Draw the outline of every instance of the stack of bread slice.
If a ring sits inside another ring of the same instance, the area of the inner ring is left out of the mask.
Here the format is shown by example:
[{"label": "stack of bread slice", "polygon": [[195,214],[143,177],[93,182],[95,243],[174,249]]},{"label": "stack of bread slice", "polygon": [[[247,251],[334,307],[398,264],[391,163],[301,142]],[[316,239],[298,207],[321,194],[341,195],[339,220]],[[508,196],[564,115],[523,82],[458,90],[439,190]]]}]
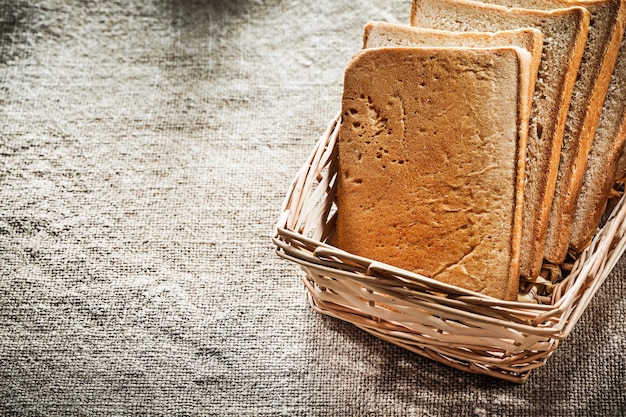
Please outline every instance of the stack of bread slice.
[{"label": "stack of bread slice", "polygon": [[579,254],[594,236],[615,180],[626,176],[626,160],[620,175],[619,161],[626,138],[626,79],[626,0],[413,0],[410,25],[373,22],[365,26],[362,51],[357,53],[346,70],[338,146],[337,223],[331,242],[342,249],[497,298],[514,300],[520,289],[520,274],[524,283],[542,281],[541,270],[548,264],[562,265],[568,253]]}]

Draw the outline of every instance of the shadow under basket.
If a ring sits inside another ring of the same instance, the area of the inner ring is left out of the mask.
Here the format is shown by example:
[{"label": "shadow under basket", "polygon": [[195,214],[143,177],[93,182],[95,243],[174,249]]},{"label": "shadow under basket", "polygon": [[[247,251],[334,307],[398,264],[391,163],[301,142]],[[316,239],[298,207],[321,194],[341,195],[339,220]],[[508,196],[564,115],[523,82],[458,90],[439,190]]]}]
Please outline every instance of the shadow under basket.
[{"label": "shadow under basket", "polygon": [[590,245],[578,258],[562,280],[554,287],[547,303],[543,299],[536,303],[504,301],[440,282],[387,264],[356,256],[324,243],[333,230],[336,210],[334,202],[337,167],[337,138],[340,120],[338,115],[331,123],[291,185],[284,202],[273,240],[281,257],[299,264],[306,275],[303,279],[311,306],[316,311],[351,323],[379,338],[463,371],[484,374],[519,383],[525,382],[532,370],[544,365],[561,340],[568,336],[593,297],[625,250],[626,204],[623,196],[614,206],[602,228],[598,231]]}]

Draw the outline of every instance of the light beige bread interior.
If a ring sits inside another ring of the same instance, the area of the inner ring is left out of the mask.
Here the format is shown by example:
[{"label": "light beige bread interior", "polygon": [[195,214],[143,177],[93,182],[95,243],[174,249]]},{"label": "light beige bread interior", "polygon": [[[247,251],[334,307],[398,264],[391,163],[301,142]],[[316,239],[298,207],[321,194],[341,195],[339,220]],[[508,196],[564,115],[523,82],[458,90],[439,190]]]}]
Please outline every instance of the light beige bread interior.
[{"label": "light beige bread interior", "polygon": [[619,159],[617,168],[615,176],[615,182],[618,183],[622,184],[626,183],[626,150],[623,149],[621,153],[621,157]]},{"label": "light beige bread interior", "polygon": [[544,36],[543,53],[536,84],[530,121],[527,164],[521,262],[520,274],[529,279],[535,279],[541,271],[548,223],[556,181],[564,128],[574,83],[587,38],[590,15],[586,9],[578,7],[549,11],[518,9],[461,0],[413,0],[410,20],[413,26],[456,31],[496,31],[530,27],[540,30]]},{"label": "light beige bread interior", "polygon": [[479,0],[484,3],[496,4],[509,7],[533,8],[546,10],[570,7],[576,5],[585,7],[591,14],[589,33],[582,62],[579,69],[566,122],[560,164],[547,234],[544,258],[552,263],[562,264],[567,254],[578,197],[580,193],[588,158],[619,49],[624,31],[624,21],[626,17],[626,2],[619,0]]},{"label": "light beige bread interior", "polygon": [[[617,171],[615,175],[615,182],[619,184],[626,184],[626,146],[624,150],[623,148],[618,162]],[[626,82],[624,78],[626,75],[622,75],[622,82]]]},{"label": "light beige bread interior", "polygon": [[521,239],[522,194],[525,169],[526,133],[520,126],[519,114],[527,110],[521,80],[530,76],[531,60],[528,51],[513,47],[485,49],[469,48],[391,48],[365,49],[356,54],[345,72],[341,125],[338,138],[337,215],[335,232],[330,241],[343,250],[409,270],[440,281],[502,299],[515,299],[518,289],[519,255]]},{"label": "light beige bread interior", "polygon": [[576,209],[571,236],[570,247],[579,254],[591,242],[604,213],[610,193],[615,181],[623,182],[624,173],[617,171],[626,140],[626,38],[624,38],[613,74],[589,157],[581,191]]}]

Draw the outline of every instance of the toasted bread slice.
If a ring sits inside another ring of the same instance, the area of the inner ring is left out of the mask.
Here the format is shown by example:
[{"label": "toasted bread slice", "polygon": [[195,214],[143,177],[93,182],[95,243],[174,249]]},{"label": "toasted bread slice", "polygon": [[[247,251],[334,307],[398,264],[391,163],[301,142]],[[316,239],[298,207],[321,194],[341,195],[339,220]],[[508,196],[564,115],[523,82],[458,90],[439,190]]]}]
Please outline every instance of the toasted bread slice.
[{"label": "toasted bread slice", "polygon": [[623,35],[626,18],[626,1],[616,0],[479,0],[484,3],[496,4],[509,7],[532,8],[546,10],[570,7],[574,5],[585,7],[591,14],[591,18],[587,43],[574,88],[567,119],[556,187],[548,228],[544,258],[552,263],[561,264],[565,259],[570,241],[576,208],[590,151],[619,50]]},{"label": "toasted bread slice", "polygon": [[579,196],[575,214],[571,236],[570,247],[577,253],[582,252],[592,240],[606,208],[610,193],[615,181],[624,182],[626,175],[626,157],[623,151],[626,141],[626,36],[622,41],[620,51],[606,98],[587,164],[587,169],[584,176],[582,190]]},{"label": "toasted bread slice", "polygon": [[518,289],[522,210],[521,201],[525,170],[526,133],[520,126],[520,114],[527,112],[523,79],[530,77],[531,65],[530,53],[520,48],[387,48],[365,49],[356,54],[346,71],[342,107],[342,121],[338,137],[337,216],[336,227],[330,243],[349,252],[412,271],[430,278],[502,299],[515,300]]},{"label": "toasted bread slice", "polygon": [[495,32],[459,32],[415,27],[384,22],[369,22],[364,26],[363,41],[363,48],[388,47],[455,47],[486,48],[514,46],[528,50],[531,55],[531,70],[528,89],[528,100],[531,101],[542,55],[543,41],[543,35],[538,29],[528,28]]},{"label": "toasted bread slice", "polygon": [[456,31],[495,31],[531,27],[542,31],[544,38],[543,53],[533,99],[530,122],[526,174],[525,202],[520,273],[527,278],[534,279],[539,275],[542,265],[548,224],[556,183],[564,129],[573,88],[584,50],[588,33],[590,14],[586,8],[578,7],[548,11],[510,8],[464,0],[414,0],[411,15],[411,24],[415,26]]}]

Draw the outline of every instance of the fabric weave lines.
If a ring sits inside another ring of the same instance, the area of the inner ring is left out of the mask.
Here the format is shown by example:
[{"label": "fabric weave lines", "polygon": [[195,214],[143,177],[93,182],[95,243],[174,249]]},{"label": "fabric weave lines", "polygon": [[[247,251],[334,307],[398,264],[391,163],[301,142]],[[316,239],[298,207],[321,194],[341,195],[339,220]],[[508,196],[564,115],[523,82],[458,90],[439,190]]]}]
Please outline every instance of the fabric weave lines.
[{"label": "fabric weave lines", "polygon": [[128,1],[0,0],[0,416],[212,415],[216,416],[505,416],[624,416],[626,384],[626,261],[620,261],[570,338],[564,341],[547,364],[521,386],[459,372],[376,339],[350,325],[312,313],[307,303],[298,268],[276,257],[270,238],[282,199],[293,176],[340,105],[343,71],[353,52],[360,48],[362,27],[369,19],[408,23],[409,2],[401,1],[194,0]]}]

